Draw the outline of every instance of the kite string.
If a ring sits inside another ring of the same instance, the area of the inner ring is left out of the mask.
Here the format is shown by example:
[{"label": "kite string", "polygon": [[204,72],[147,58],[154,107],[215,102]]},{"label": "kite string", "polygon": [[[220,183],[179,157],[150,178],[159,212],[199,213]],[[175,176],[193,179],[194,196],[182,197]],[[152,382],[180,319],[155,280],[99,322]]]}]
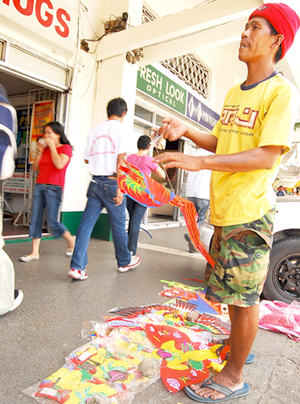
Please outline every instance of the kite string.
[{"label": "kite string", "polygon": [[[170,178],[164,165],[162,165],[163,171],[165,172],[166,176],[166,178],[170,187],[170,189],[174,194],[175,192],[175,191],[172,185]],[[155,147],[157,152],[158,152],[158,148],[157,150],[156,145]]]},{"label": "kite string", "polygon": [[[159,153],[157,146],[159,142],[159,141],[163,136],[166,131],[166,128],[165,130],[162,134],[157,137],[153,139],[152,139],[151,143],[155,149],[157,153],[158,155]],[[165,173],[167,181],[170,187],[170,189],[174,194],[175,192],[175,191],[172,185],[170,178],[164,165],[162,165],[163,170]],[[155,143],[154,141],[155,139]]]}]

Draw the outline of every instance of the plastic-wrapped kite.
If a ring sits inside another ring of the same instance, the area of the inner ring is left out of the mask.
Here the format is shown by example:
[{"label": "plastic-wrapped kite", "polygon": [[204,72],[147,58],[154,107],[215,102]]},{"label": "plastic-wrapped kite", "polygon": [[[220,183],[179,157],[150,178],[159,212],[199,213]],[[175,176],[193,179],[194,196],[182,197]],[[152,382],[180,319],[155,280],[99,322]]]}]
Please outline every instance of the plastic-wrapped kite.
[{"label": "plastic-wrapped kite", "polygon": [[300,341],[300,302],[294,301],[290,304],[285,303],[280,301],[271,301],[263,300],[260,305],[260,314],[259,327],[268,330],[284,333],[290,338],[295,341]]},{"label": "plastic-wrapped kite", "polygon": [[123,333],[116,329],[112,338],[96,339],[72,352],[66,359],[66,364],[57,371],[39,383],[25,390],[24,393],[29,395],[38,401],[45,404],[57,402],[63,404],[88,404],[92,398],[95,403],[120,404],[130,404],[135,394],[156,381],[159,377],[160,360],[155,359],[151,360],[152,372],[143,372],[140,364],[146,358],[151,359],[151,354],[146,348],[142,354],[142,345],[135,344],[127,334],[127,343]]}]

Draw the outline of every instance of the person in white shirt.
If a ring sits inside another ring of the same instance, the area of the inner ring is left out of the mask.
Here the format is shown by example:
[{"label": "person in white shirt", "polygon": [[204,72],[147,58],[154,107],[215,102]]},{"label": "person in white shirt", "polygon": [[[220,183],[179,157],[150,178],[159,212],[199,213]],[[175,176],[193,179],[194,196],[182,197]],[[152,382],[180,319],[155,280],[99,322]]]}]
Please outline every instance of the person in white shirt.
[{"label": "person in white shirt", "polygon": [[[188,174],[186,188],[186,193],[187,199],[193,202],[195,206],[198,216],[197,224],[200,232],[201,230],[201,226],[205,219],[205,214],[209,207],[210,193],[210,188],[211,170],[201,170],[199,171],[189,171]],[[188,243],[190,253],[199,252],[191,241],[188,232],[184,236]],[[208,156],[214,154],[206,150],[199,148],[194,154],[194,156]]]},{"label": "person in white shirt", "polygon": [[108,120],[91,129],[88,138],[84,157],[85,162],[89,164],[89,171],[92,177],[87,194],[88,201],[79,226],[76,237],[76,241],[68,275],[70,277],[77,280],[83,280],[87,279],[86,265],[88,261],[87,256],[87,250],[91,234],[95,224],[103,208],[106,208],[110,222],[118,267],[118,272],[125,272],[136,267],[140,264],[140,258],[138,255],[132,256],[128,248],[128,237],[125,227],[125,218],[126,200],[123,195],[118,186],[117,179],[120,174],[118,166],[124,164],[126,155],[128,140],[122,124],[127,112],[127,103],[121,98],[111,99],[107,106],[107,112]]}]

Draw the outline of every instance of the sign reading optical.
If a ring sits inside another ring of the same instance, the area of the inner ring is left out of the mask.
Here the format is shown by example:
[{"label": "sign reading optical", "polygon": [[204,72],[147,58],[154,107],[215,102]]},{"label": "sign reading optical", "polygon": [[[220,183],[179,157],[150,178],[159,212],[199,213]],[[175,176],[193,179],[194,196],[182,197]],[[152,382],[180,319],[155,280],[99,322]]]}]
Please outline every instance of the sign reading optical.
[{"label": "sign reading optical", "polygon": [[186,102],[186,98],[187,94],[186,90],[160,72],[152,66],[149,65],[144,67],[139,68],[137,80],[137,88],[175,110],[185,115]]},{"label": "sign reading optical", "polygon": [[58,45],[70,50],[74,47],[76,31],[76,10],[60,0],[0,0],[0,15],[1,15],[35,32]]}]

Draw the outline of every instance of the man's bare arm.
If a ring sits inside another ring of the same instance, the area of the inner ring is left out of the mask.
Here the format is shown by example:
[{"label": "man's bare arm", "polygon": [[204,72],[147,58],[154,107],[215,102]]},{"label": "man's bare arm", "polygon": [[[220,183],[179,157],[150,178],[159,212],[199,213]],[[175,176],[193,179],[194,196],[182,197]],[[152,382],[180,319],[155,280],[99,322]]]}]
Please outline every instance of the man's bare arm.
[{"label": "man's bare arm", "polygon": [[198,156],[191,156],[180,153],[168,153],[168,152],[157,155],[154,159],[157,163],[164,163],[165,168],[179,167],[189,171],[198,171],[203,169],[207,169],[215,171],[230,172],[247,172],[262,169],[271,169],[282,152],[283,146],[265,146],[238,153],[225,155],[213,155],[200,157]]}]

